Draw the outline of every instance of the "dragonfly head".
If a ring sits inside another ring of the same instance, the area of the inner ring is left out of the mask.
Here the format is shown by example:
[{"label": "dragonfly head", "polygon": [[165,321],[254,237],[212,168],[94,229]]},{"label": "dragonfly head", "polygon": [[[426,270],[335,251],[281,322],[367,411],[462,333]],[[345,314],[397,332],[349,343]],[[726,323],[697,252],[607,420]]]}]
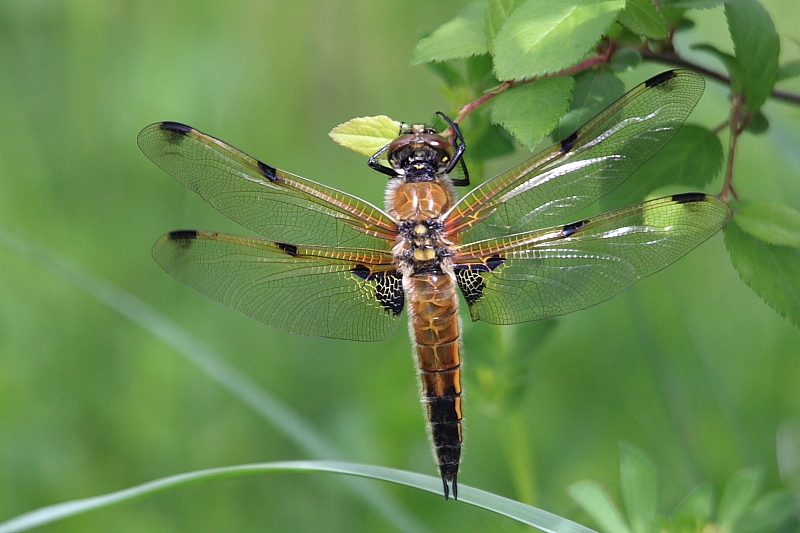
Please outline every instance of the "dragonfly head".
[{"label": "dragonfly head", "polygon": [[435,130],[419,123],[412,126],[391,142],[387,149],[387,157],[390,164],[397,174],[412,179],[432,180],[436,174],[440,174],[446,171],[453,156],[453,148],[450,142],[438,134]]}]

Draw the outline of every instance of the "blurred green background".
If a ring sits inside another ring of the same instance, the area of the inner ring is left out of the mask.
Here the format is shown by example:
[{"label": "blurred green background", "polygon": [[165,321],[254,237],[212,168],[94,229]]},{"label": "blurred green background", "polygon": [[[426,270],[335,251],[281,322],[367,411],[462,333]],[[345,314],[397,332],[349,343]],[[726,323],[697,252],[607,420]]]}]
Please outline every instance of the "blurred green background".
[{"label": "blurred green background", "polygon": [[[0,2],[0,231],[25,237],[140,298],[216,351],[229,363],[302,415],[350,460],[434,474],[406,332],[375,344],[306,338],[269,329],[198,295],[164,273],[149,256],[152,243],[169,229],[194,228],[246,233],[149,162],[136,148],[136,135],[143,126],[162,119],[185,122],[225,140],[269,163],[381,204],[385,180],[365,166],[365,158],[334,145],[326,132],[352,117],[383,114],[409,122],[427,120],[435,110],[448,110],[433,75],[423,67],[408,67],[411,49],[420,37],[456,15],[464,1],[341,2],[4,0]],[[768,488],[782,488],[776,451],[778,433],[785,448],[800,423],[800,333],[739,282],[719,234],[681,261],[611,301],[557,320],[508,328],[465,322],[466,450],[460,481],[587,522],[564,489],[584,477],[601,481],[618,501],[618,441],[631,442],[651,456],[660,470],[665,512],[700,481],[711,480],[718,487],[741,466],[763,465]],[[109,492],[166,475],[209,467],[310,457],[292,441],[162,341],[39,264],[0,244],[0,521],[47,504]],[[332,475],[283,474],[205,483],[57,523],[46,531],[390,531],[393,524]],[[737,186],[742,197],[800,207],[800,110],[772,101],[764,107],[773,127],[762,137],[745,136],[737,166]],[[518,529],[509,520],[426,493],[368,481],[429,530],[490,531]],[[698,26],[678,42],[711,41],[729,50],[723,15],[719,9],[694,14]],[[724,119],[726,89],[712,82],[691,120],[712,127]],[[782,37],[797,37],[800,15],[795,0],[764,0]],[[649,66],[623,77],[630,86],[665,68]],[[786,38],[782,59],[797,58],[798,45]],[[781,87],[800,92],[796,79]],[[710,58],[696,57],[721,71]]]}]

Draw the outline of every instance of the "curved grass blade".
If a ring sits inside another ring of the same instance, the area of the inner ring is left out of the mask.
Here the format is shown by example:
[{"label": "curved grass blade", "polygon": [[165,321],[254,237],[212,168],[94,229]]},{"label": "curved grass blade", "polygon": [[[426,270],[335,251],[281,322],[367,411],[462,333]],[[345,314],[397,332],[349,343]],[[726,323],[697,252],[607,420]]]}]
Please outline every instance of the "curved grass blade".
[{"label": "curved grass blade", "polygon": [[[225,362],[223,357],[180,327],[167,316],[160,313],[139,299],[111,283],[101,279],[49,249],[5,227],[0,224],[0,245],[35,262],[139,325],[171,347],[197,367],[212,380],[228,391],[313,457],[322,458],[343,457],[342,452],[320,434],[311,424],[276,397]],[[412,515],[383,493],[356,480],[349,480],[348,487],[382,514],[401,531],[410,532],[428,531]]]},{"label": "curved grass blade", "polygon": [[[47,506],[19,516],[0,524],[0,533],[15,533],[73,516],[193,483],[217,479],[277,472],[328,472],[386,481],[427,491],[440,496],[441,490],[441,478],[416,473],[369,465],[326,461],[287,461],[282,462],[240,465],[202,470],[170,476],[104,495]],[[477,489],[460,485],[458,502],[482,508],[510,518],[549,533],[596,533],[590,529],[546,511]]]}]

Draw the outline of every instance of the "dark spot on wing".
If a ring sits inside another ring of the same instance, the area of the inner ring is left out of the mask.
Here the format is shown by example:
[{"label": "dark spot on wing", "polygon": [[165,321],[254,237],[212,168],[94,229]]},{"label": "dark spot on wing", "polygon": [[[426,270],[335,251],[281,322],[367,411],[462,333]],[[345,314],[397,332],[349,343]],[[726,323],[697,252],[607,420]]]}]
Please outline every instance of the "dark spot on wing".
[{"label": "dark spot on wing", "polygon": [[193,131],[193,128],[184,124],[173,122],[163,122],[159,124],[159,128],[164,132],[164,137],[167,142],[171,144],[177,144],[183,141],[184,137],[189,133]]},{"label": "dark spot on wing", "polygon": [[688,193],[684,193],[673,195],[671,198],[673,201],[679,204],[697,202],[705,200],[706,196],[707,195],[703,193],[692,192]]},{"label": "dark spot on wing", "polygon": [[175,230],[168,234],[170,240],[188,240],[197,238],[198,231],[194,230]]},{"label": "dark spot on wing", "polygon": [[197,237],[198,233],[196,230],[177,230],[169,233],[167,237],[170,241],[174,241],[179,248],[185,249],[189,247],[194,241]]},{"label": "dark spot on wing", "polygon": [[160,128],[163,130],[177,133],[182,134],[186,134],[193,131],[193,128],[187,125],[177,122],[165,121],[160,124]]},{"label": "dark spot on wing", "polygon": [[277,245],[281,250],[294,257],[297,255],[298,251],[297,247],[294,245],[285,243],[277,242]]},{"label": "dark spot on wing", "polygon": [[268,180],[272,181],[276,181],[277,179],[276,173],[276,169],[266,164],[259,160],[257,164],[259,169]]},{"label": "dark spot on wing", "polygon": [[351,272],[360,278],[365,281],[369,280],[371,275],[371,270],[365,266],[359,264],[352,268]]},{"label": "dark spot on wing", "polygon": [[579,221],[565,225],[562,230],[562,236],[567,237],[573,234],[580,228],[587,224],[589,221],[589,219],[584,219]]},{"label": "dark spot on wing", "polygon": [[476,302],[482,297],[485,287],[485,283],[480,270],[476,269],[462,269],[454,269],[457,284],[469,306]]},{"label": "dark spot on wing", "polygon": [[562,153],[569,152],[577,139],[578,135],[578,131],[576,131],[571,134],[562,140],[560,144],[560,149]]},{"label": "dark spot on wing", "polygon": [[395,271],[390,271],[378,276],[375,291],[376,298],[382,306],[396,316],[402,312],[405,298],[402,285],[402,277]]},{"label": "dark spot on wing", "polygon": [[647,87],[654,87],[674,78],[676,74],[674,70],[668,70],[652,77],[645,81],[644,84]]},{"label": "dark spot on wing", "polygon": [[502,264],[505,260],[505,259],[497,255],[491,257],[486,261],[486,265],[490,270],[494,270]]}]

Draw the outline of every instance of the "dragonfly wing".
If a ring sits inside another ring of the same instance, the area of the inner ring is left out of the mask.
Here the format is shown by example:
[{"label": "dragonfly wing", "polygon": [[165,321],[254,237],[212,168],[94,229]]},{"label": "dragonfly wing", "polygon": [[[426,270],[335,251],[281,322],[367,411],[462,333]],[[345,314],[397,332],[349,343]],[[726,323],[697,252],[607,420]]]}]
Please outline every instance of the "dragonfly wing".
[{"label": "dragonfly wing", "polygon": [[265,237],[277,241],[333,246],[386,249],[393,244],[396,226],[391,217],[375,206],[348,194],[274,168],[215,138],[182,124],[171,122],[163,122],[147,126],[138,135],[138,144],[147,157],[183,184],[197,193],[222,213],[238,223]]},{"label": "dragonfly wing", "polygon": [[561,142],[484,183],[462,198],[446,215],[445,232],[458,238],[464,243],[519,233],[553,225],[602,197],[620,184],[667,143],[686,119],[704,91],[704,80],[699,74],[686,70],[672,70],[655,76],[632,90]]},{"label": "dragonfly wing", "polygon": [[688,193],[651,200],[567,225],[474,243],[460,248],[455,257],[457,281],[469,305],[472,319],[497,324],[510,324],[562,315],[600,303],[621,292],[639,280],[660,270],[678,259],[720,230],[731,216],[727,205],[714,197],[699,193]]},{"label": "dragonfly wing", "polygon": [[364,341],[375,341],[387,337],[397,328],[404,301],[401,278],[391,265],[391,254],[372,250],[347,249],[294,245],[221,233],[185,230],[167,234],[157,241],[153,249],[153,257],[171,275],[211,299],[233,308],[266,325],[290,332],[313,336]]}]

